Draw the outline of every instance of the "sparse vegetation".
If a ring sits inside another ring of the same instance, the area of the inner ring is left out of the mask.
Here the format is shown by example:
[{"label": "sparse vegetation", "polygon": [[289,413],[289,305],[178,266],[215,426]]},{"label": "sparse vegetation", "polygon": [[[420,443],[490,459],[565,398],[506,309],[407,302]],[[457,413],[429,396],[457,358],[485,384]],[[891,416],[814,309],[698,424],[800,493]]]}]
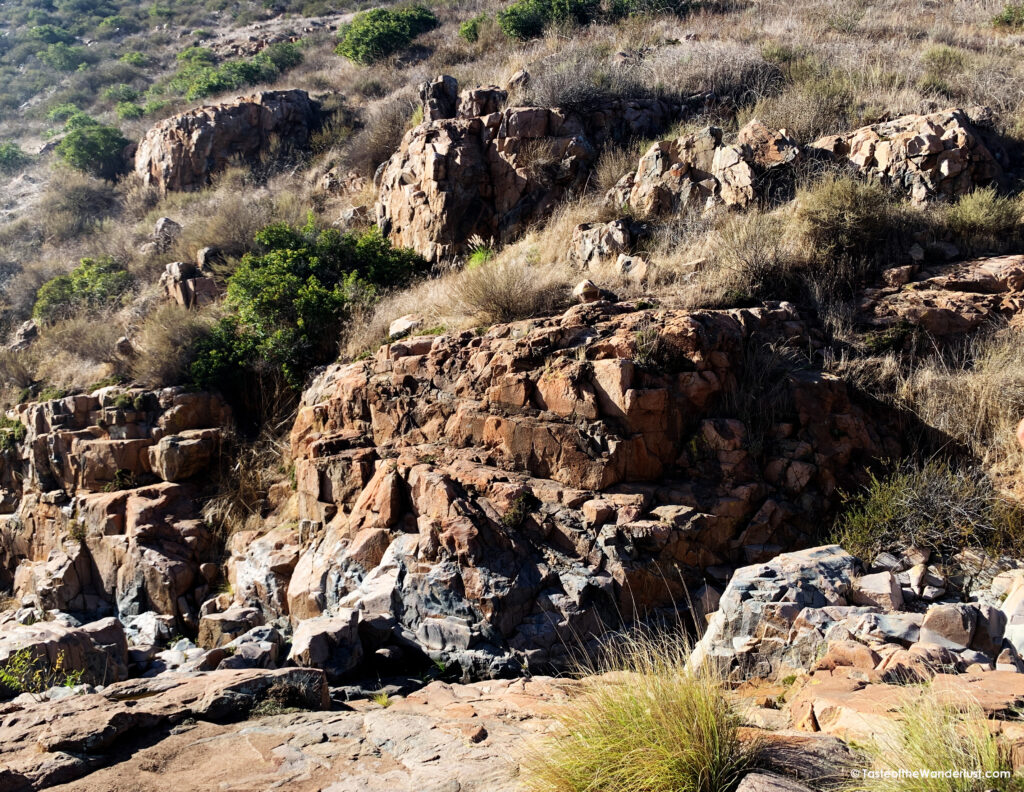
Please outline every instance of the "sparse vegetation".
[{"label": "sparse vegetation", "polygon": [[1024,509],[1012,499],[1000,493],[982,470],[971,467],[954,467],[945,462],[931,460],[922,465],[906,462],[900,464],[884,477],[872,475],[866,491],[853,496],[847,510],[838,520],[836,541],[858,557],[869,561],[882,551],[897,553],[912,546],[933,550],[941,557],[948,557],[965,548],[983,548],[999,551],[1019,549],[1024,538]]},{"label": "sparse vegetation", "polygon": [[[999,737],[982,707],[968,697],[943,693],[930,686],[910,690],[889,732],[881,735],[866,747],[874,768],[881,771],[894,771],[891,778],[878,777],[859,781],[851,788],[865,792],[973,792],[977,790],[1018,790],[1021,782],[1013,769],[1009,742]],[[936,777],[908,777],[898,772],[910,768],[921,768],[937,773]],[[956,771],[978,773],[976,778],[952,775]],[[943,775],[951,770],[949,778]]]},{"label": "sparse vegetation", "polygon": [[25,648],[12,653],[0,667],[0,694],[6,693],[9,697],[25,693],[38,695],[56,686],[73,687],[81,683],[84,671],[67,668],[64,651],[59,652],[55,663],[51,664],[44,659],[37,656],[32,648]]},{"label": "sparse vegetation", "polygon": [[581,792],[598,789],[614,792],[676,792],[681,789],[702,792],[730,792],[756,760],[756,746],[742,743],[738,731],[739,721],[719,680],[707,669],[688,670],[686,646],[678,639],[643,636],[623,640],[611,648],[597,671],[612,672],[583,679],[583,691],[558,714],[563,731],[549,743],[537,745],[527,760],[523,775],[529,789],[539,792]]}]

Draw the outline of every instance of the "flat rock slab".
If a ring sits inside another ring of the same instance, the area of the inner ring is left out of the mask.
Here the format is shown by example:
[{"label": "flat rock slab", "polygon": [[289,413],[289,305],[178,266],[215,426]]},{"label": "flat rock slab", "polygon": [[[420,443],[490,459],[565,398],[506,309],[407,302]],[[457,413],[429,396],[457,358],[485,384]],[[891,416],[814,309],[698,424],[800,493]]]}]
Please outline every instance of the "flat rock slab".
[{"label": "flat rock slab", "polygon": [[[39,754],[34,766],[38,772],[49,770],[48,780],[40,778],[15,786],[0,774],[0,791],[49,788],[69,791],[160,792],[186,787],[194,792],[236,790],[251,792],[280,788],[295,792],[420,792],[455,789],[465,792],[511,792],[519,789],[519,762],[526,740],[546,734],[554,725],[549,712],[567,699],[568,683],[541,678],[450,685],[437,682],[385,708],[372,702],[355,702],[352,709],[340,711],[299,711],[255,718],[231,724],[186,720],[169,730],[151,729],[151,739],[107,758],[107,765],[70,780],[58,774],[71,758],[53,753]],[[95,727],[105,714],[123,711],[122,705],[98,695],[78,699],[75,720],[85,730]],[[180,685],[135,702],[139,705],[183,698]],[[0,768],[8,759],[7,720],[0,729]],[[189,679],[208,681],[223,671]],[[41,711],[32,715],[33,722],[46,715]],[[17,755],[24,762],[27,747]]]}]

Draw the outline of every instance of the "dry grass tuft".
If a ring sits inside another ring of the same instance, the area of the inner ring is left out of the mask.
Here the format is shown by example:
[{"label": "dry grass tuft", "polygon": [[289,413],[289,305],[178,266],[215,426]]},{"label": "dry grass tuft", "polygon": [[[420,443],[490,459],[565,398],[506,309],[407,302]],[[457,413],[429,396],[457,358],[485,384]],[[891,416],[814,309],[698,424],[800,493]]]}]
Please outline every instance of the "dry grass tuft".
[{"label": "dry grass tuft", "polygon": [[[896,772],[923,769],[940,773],[947,771],[978,772],[978,778],[909,778],[900,777],[863,779],[849,788],[861,792],[966,792],[1019,789],[1019,777],[1014,774],[1009,744],[999,737],[980,705],[975,701],[936,690],[926,685],[919,695],[910,694],[898,712],[897,726],[891,733],[873,742],[868,748],[875,770]],[[1004,773],[1005,777],[985,776]]]},{"label": "dry grass tuft", "polygon": [[595,789],[605,792],[676,792],[683,789],[698,792],[726,792],[734,788],[756,759],[756,746],[741,742],[738,731],[739,721],[719,679],[709,671],[688,669],[689,650],[680,639],[643,636],[624,639],[611,647],[600,666],[582,681],[582,692],[557,715],[562,729],[555,739],[533,750],[523,767],[527,788],[537,792],[584,792]]},{"label": "dry grass tuft", "polygon": [[195,343],[209,331],[216,319],[215,312],[208,311],[200,312],[191,311],[172,303],[163,303],[146,317],[132,339],[136,354],[128,364],[132,377],[147,387],[157,388],[185,381],[192,360],[191,353]]}]

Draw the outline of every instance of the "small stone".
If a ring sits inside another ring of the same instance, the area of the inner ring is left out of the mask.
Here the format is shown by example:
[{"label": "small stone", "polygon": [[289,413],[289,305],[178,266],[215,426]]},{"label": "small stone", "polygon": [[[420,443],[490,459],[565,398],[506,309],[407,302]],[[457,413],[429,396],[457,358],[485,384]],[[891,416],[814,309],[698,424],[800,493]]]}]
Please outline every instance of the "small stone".
[{"label": "small stone", "polygon": [[601,299],[601,290],[590,279],[579,282],[574,288],[571,295],[580,303],[588,303],[597,301]]}]

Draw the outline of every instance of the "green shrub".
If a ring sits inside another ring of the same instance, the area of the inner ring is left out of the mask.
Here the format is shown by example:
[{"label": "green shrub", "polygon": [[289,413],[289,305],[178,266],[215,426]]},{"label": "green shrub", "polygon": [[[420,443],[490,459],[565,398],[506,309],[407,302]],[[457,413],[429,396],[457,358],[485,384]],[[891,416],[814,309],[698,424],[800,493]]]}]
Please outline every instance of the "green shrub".
[{"label": "green shrub", "polygon": [[[600,12],[600,0],[518,0],[498,13],[498,22],[503,32],[510,37],[522,40],[539,37],[547,25],[552,23],[569,22],[584,25],[596,19]],[[625,5],[612,15],[629,15]]]},{"label": "green shrub", "polygon": [[838,521],[835,540],[850,552],[866,561],[870,561],[883,550],[897,554],[913,546],[931,550],[946,559],[964,548],[982,548],[999,551],[1012,549],[1019,543],[1024,531],[1024,513],[1018,505],[999,493],[980,469],[955,469],[944,463],[932,460],[922,466],[911,463],[901,464],[884,479],[872,475],[865,491],[852,499],[848,508]]},{"label": "green shrub", "polygon": [[417,5],[398,9],[375,9],[357,14],[350,24],[343,27],[339,33],[339,42],[335,51],[357,63],[368,64],[388,56],[408,46],[415,37],[436,27],[439,23],[437,17],[427,8]]},{"label": "green shrub", "polygon": [[133,102],[119,102],[116,106],[116,111],[119,118],[123,120],[134,120],[143,117],[144,113],[144,108]]},{"label": "green shrub", "polygon": [[375,229],[362,234],[342,234],[335,229],[318,230],[311,219],[305,227],[297,228],[284,224],[268,226],[255,237],[265,252],[246,255],[229,280],[226,301],[232,313],[218,324],[210,335],[201,340],[191,369],[193,380],[201,387],[221,386],[239,370],[279,372],[287,386],[299,387],[309,369],[335,358],[340,330],[353,304],[373,300],[377,286],[397,287],[407,282],[424,261],[412,251],[395,249]]},{"label": "green shrub", "polygon": [[992,23],[995,27],[1014,29],[1019,29],[1024,28],[1024,4],[1006,4],[1001,12],[992,18]]},{"label": "green shrub", "polygon": [[124,150],[129,141],[122,136],[119,129],[94,123],[73,129],[61,140],[56,149],[58,155],[74,168],[101,178],[112,179],[125,169]]},{"label": "green shrub", "polygon": [[1000,196],[993,187],[976,190],[962,197],[949,208],[945,222],[960,246],[972,253],[1008,251],[1018,245],[1024,226],[1024,201],[1018,196]]},{"label": "green shrub", "polygon": [[119,59],[119,61],[132,66],[141,67],[147,63],[147,58],[143,53],[136,51],[130,51],[123,54]]},{"label": "green shrub", "polygon": [[41,24],[33,27],[29,29],[27,36],[30,40],[37,41],[45,45],[56,44],[63,44],[68,45],[75,41],[75,36],[63,28],[50,24]]},{"label": "green shrub", "polygon": [[47,46],[45,50],[38,53],[39,59],[47,65],[59,71],[69,72],[88,62],[89,58],[84,47],[75,47],[59,42]]},{"label": "green shrub", "polygon": [[0,451],[14,450],[24,439],[26,434],[26,426],[20,421],[0,415]]},{"label": "green shrub", "polygon": [[7,174],[16,172],[27,165],[30,161],[30,157],[24,153],[20,147],[13,141],[0,142],[0,174]]},{"label": "green shrub", "polygon": [[117,305],[125,293],[132,287],[133,279],[120,263],[110,257],[96,259],[84,258],[79,265],[68,274],[60,276],[44,283],[38,291],[32,314],[37,320],[48,323],[67,318],[79,310],[99,311]]},{"label": "green shrub", "polygon": [[82,112],[76,104],[70,103],[62,103],[50,109],[47,113],[46,117],[49,122],[65,122],[73,116]]},{"label": "green shrub", "polygon": [[461,37],[470,43],[474,43],[478,40],[481,26],[489,19],[488,14],[481,14],[460,24],[458,32]]},{"label": "green shrub", "polygon": [[116,103],[129,102],[133,102],[137,100],[139,96],[139,91],[126,84],[122,83],[106,88],[103,92],[103,97],[108,100]]},{"label": "green shrub", "polygon": [[191,47],[178,54],[177,58],[181,66],[169,83],[171,89],[183,94],[189,101],[263,82],[271,82],[288,70],[301,63],[303,57],[299,45],[292,43],[278,43],[268,47],[250,59],[229,61],[218,64],[215,56],[210,50],[200,47]]}]

